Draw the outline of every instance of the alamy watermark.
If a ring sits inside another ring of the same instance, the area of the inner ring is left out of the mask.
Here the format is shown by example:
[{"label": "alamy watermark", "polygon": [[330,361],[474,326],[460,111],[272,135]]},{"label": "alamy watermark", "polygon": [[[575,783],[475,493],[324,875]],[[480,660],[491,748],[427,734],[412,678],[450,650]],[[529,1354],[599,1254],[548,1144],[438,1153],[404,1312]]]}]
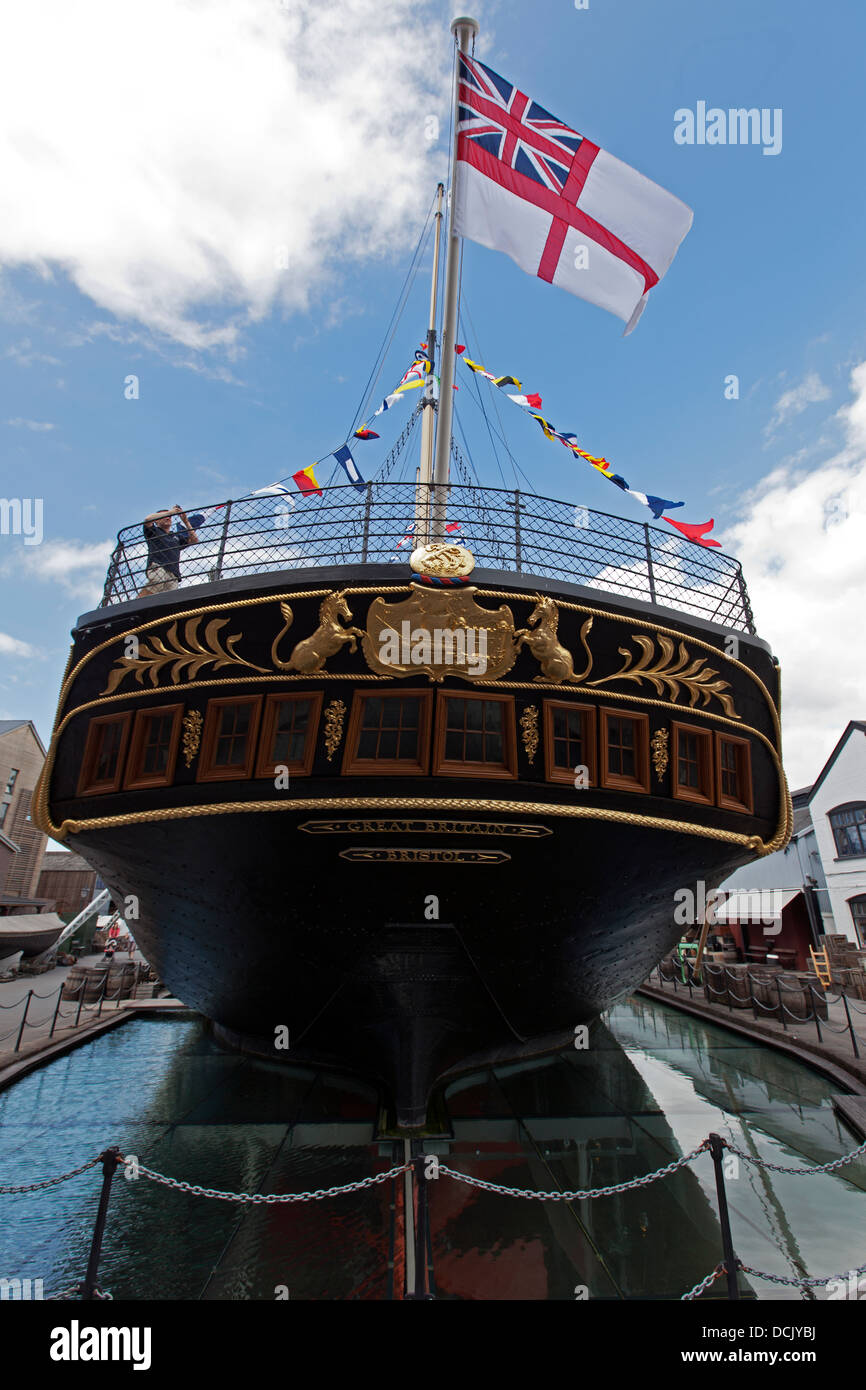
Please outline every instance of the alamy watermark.
[{"label": "alamy watermark", "polygon": [[42,498],[0,498],[0,535],[23,535],[25,545],[39,545],[43,539],[43,517],[44,503]]},{"label": "alamy watermark", "polygon": [[481,676],[487,671],[487,628],[453,628],[413,629],[409,620],[403,620],[399,633],[395,628],[384,628],[379,635],[379,659],[387,665],[452,665],[466,668],[471,676]]},{"label": "alamy watermark", "polygon": [[782,151],[782,108],[728,108],[708,107],[705,101],[699,100],[694,111],[689,108],[678,108],[674,114],[674,142],[680,145],[761,145],[763,155],[776,156]]},{"label": "alamy watermark", "polygon": [[[686,926],[700,925],[705,921],[711,926],[718,925],[720,918],[720,911],[728,901],[729,892],[724,890],[711,890],[708,894],[704,880],[698,880],[695,888],[681,888],[674,891],[675,906],[673,918],[675,924]],[[735,889],[737,920],[753,924],[763,924],[765,935],[777,935],[781,932],[782,890],[769,889],[743,890]]]}]

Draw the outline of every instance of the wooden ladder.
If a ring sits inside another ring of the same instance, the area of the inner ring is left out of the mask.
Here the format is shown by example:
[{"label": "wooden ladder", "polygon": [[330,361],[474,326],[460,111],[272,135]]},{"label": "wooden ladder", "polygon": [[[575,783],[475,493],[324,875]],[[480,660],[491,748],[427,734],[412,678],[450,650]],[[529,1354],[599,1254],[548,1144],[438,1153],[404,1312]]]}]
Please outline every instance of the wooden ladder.
[{"label": "wooden ladder", "polygon": [[813,967],[818,978],[821,984],[826,988],[830,986],[832,982],[828,953],[826,950],[817,952],[810,946],[810,953]]}]

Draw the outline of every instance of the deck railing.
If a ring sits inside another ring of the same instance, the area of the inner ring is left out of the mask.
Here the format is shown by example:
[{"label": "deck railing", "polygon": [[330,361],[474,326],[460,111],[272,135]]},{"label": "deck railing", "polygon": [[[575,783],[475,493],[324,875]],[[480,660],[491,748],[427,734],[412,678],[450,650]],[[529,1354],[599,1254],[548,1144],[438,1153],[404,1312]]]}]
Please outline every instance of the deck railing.
[{"label": "deck railing", "polygon": [[[533,577],[561,580],[678,609],[741,632],[755,632],[749,599],[739,562],[721,552],[691,543],[672,531],[526,492],[452,484],[448,490],[448,521],[459,525],[448,537],[470,549],[479,568],[513,572],[530,583]],[[406,565],[413,544],[409,534],[416,514],[415,483],[370,482],[362,493],[348,485],[326,488],[319,498],[298,499],[292,508],[287,497],[251,497],[187,511],[205,516],[198,530],[199,542],[181,552],[182,586],[272,572],[363,563]],[[136,597],[146,582],[147,547],[140,522],[121,531],[109,567],[101,606],[123,603]]]}]

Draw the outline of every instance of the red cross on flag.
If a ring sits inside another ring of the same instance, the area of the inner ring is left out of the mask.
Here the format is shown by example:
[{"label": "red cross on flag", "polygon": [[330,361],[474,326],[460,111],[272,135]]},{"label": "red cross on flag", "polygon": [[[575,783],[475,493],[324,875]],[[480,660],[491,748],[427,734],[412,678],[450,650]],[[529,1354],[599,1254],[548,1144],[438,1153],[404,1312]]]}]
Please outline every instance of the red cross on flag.
[{"label": "red cross on flag", "polygon": [[571,129],[485,65],[461,53],[459,61],[459,97],[454,230],[459,235],[509,255],[523,270],[612,312],[627,323],[626,334],[635,326],[653,286],[663,277],[692,222],[692,211],[673,195]]}]

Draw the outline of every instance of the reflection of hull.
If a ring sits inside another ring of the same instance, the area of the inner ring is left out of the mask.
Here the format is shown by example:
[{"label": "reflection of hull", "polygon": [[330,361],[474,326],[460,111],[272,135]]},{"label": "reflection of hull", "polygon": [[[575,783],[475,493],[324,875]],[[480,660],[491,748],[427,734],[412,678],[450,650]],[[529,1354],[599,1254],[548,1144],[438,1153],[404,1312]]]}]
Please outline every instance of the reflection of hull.
[{"label": "reflection of hull", "polygon": [[[709,887],[787,834],[786,791],[777,753],[776,669],[761,640],[741,637],[738,662],[727,660],[725,630],[657,608],[556,584],[557,647],[578,674],[539,682],[541,656],[517,644],[501,679],[478,684],[467,675],[384,675],[348,644],[322,645],[318,670],[303,674],[326,596],[337,581],[309,572],[231,582],[100,611],[81,620],[37,808],[43,829],[72,839],[118,899],[137,898],[136,940],[174,993],[215,1021],[232,1041],[272,1057],[315,1057],[374,1076],[391,1094],[404,1125],[421,1123],[431,1083],[468,1054],[575,1027],[638,983],[682,932],[673,918],[674,892],[702,878]],[[307,768],[284,789],[255,767],[241,779],[203,778],[197,740],[188,760],[178,753],[169,784],[81,795],[80,777],[90,719],[166,706],[203,719],[207,746],[208,701],[290,694],[343,704],[338,730],[322,715]],[[668,758],[649,767],[642,791],[603,784],[597,767],[588,789],[550,779],[547,698],[589,708],[600,740],[604,713],[632,712],[672,747],[673,718],[709,735],[730,732],[750,746],[753,805],[745,810],[673,798]],[[384,776],[372,765],[350,767],[347,752],[359,691],[385,695],[420,689],[429,703],[430,743],[418,773]],[[511,769],[497,777],[478,767],[435,772],[439,702],[471,692],[507,701],[515,737]],[[500,621],[499,644],[515,641],[508,624],[529,622],[538,599],[510,574],[490,574],[475,590],[477,603]],[[377,593],[401,603],[409,589],[387,566],[355,566],[339,576],[352,624],[364,624]],[[697,685],[620,672],[625,649],[634,663],[649,642],[654,670],[699,674]],[[131,631],[141,636],[139,666],[123,642]],[[290,1052],[274,1050],[275,1029],[289,1029]],[[292,668],[294,639],[305,653],[302,671]],[[413,602],[423,615],[425,595],[415,589]]]},{"label": "reflection of hull", "polygon": [[19,952],[26,958],[37,956],[51,947],[63,931],[64,924],[56,915],[56,914],[24,914],[0,918],[0,960]]}]

